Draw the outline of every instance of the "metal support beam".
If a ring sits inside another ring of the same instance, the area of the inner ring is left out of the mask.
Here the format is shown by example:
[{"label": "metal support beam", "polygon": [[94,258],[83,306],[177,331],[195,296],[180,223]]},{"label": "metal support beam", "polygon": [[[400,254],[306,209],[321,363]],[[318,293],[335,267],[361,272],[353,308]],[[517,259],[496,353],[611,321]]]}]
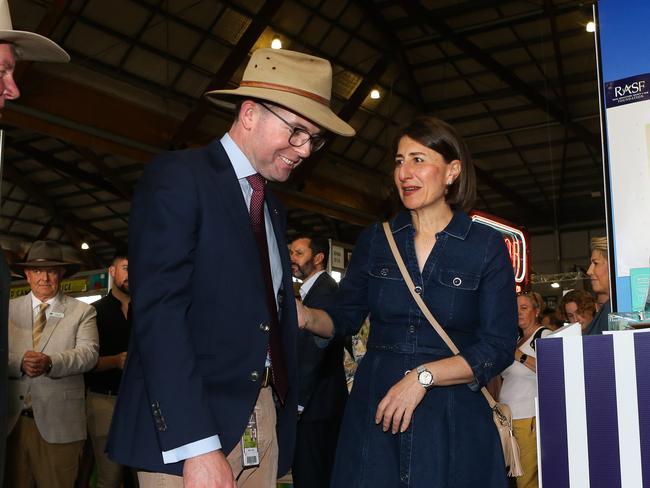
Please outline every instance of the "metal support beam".
[{"label": "metal support beam", "polygon": [[[341,109],[338,114],[341,119],[348,122],[364,101],[372,88],[389,67],[391,62],[388,56],[381,56],[363,79],[349,99]],[[292,186],[300,189],[304,186],[306,179],[311,175],[318,164],[327,153],[326,151],[321,151],[314,154],[304,163],[299,166],[292,174]],[[326,136],[329,143],[335,136],[329,132]]]},{"label": "metal support beam", "polygon": [[[34,32],[48,38],[52,36],[53,33],[63,18],[70,5],[72,4],[73,0],[54,0],[45,16],[43,18]],[[20,86],[22,80],[31,67],[33,63],[32,61],[25,61],[17,64],[14,76],[16,83]]]},{"label": "metal support beam", "polygon": [[[247,57],[249,52],[272,18],[283,4],[283,0],[267,0],[253,19],[239,41],[233,48],[228,56],[224,61],[212,80],[203,92],[225,87],[237,70]],[[202,97],[198,102],[197,107],[191,112],[187,116],[175,132],[170,144],[172,148],[184,146],[208,112],[210,103]]]},{"label": "metal support beam", "polygon": [[46,167],[63,173],[73,178],[79,183],[83,183],[91,185],[99,189],[118,196],[123,196],[119,190],[100,176],[80,169],[75,164],[63,162],[47,153],[37,149],[25,143],[10,142],[12,150],[15,150],[27,157],[35,160]]},{"label": "metal support beam", "polygon": [[431,15],[431,11],[423,7],[419,3],[408,0],[401,0],[401,4],[405,10],[412,18],[417,19],[424,25],[431,26],[474,60],[492,72],[505,83],[527,98],[540,109],[566,125],[582,139],[584,143],[592,147],[600,147],[600,141],[598,136],[590,132],[582,126],[572,121],[565,108],[552,101],[548,100],[519,77],[513,72],[486,53],[478,46],[459,34],[441,19]]},{"label": "metal support beam", "polygon": [[128,201],[130,201],[132,197],[132,190],[130,185],[122,179],[118,172],[105,163],[104,159],[96,154],[89,148],[82,146],[73,146],[73,149],[95,167],[104,178],[118,191],[120,195]]},{"label": "metal support beam", "polygon": [[[414,71],[409,62],[403,49],[399,38],[382,15],[377,7],[372,0],[358,0],[365,13],[382,35],[381,44],[384,49],[398,65],[400,69],[400,73],[406,80],[408,84],[415,103],[420,106],[424,105],[424,101],[421,94],[421,89],[419,84],[414,75]],[[476,0],[472,0],[470,3],[476,3]]]},{"label": "metal support beam", "polygon": [[[113,239],[111,235],[102,231],[87,223],[70,213],[60,211],[56,206],[50,197],[46,195],[31,181],[16,168],[11,164],[7,160],[5,168],[5,176],[36,201],[38,205],[47,210],[53,220],[45,224],[44,228],[50,229],[53,223],[56,223],[63,228],[71,243],[79,249],[83,240],[78,231],[80,229],[89,232],[96,236],[109,242]],[[84,254],[87,259],[87,265],[94,267],[102,264],[93,253]],[[42,230],[41,235],[44,234]]]}]

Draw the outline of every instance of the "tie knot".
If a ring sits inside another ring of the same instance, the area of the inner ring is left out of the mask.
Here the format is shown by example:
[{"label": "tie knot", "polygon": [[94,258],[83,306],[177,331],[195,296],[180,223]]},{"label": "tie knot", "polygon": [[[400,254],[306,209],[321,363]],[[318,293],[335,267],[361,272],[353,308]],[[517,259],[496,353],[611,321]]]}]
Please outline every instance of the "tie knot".
[{"label": "tie knot", "polygon": [[251,186],[254,191],[263,191],[264,189],[265,184],[265,180],[263,176],[258,173],[255,173],[255,174],[248,176],[247,179]]},{"label": "tie knot", "polygon": [[48,306],[49,308],[49,304],[45,303],[40,303],[39,308],[39,312],[43,312]]}]

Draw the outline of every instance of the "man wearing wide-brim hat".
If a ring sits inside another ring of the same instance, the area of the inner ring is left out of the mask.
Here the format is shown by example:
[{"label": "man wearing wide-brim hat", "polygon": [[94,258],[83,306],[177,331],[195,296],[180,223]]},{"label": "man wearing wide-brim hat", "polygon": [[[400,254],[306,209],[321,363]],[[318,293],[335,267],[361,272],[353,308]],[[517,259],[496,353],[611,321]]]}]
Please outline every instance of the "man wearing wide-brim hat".
[{"label": "man wearing wide-brim hat", "polygon": [[[20,91],[13,78],[13,73],[17,59],[35,61],[65,62],[69,60],[69,55],[54,42],[40,35],[30,32],[14,30],[7,0],[0,0],[0,66],[2,66],[2,76],[0,76],[0,118],[5,104],[5,100],[16,100],[20,95]],[[0,259],[0,398],[6,398],[7,386],[7,322],[10,276],[3,254]],[[6,422],[0,422],[0,487],[3,482],[5,454]],[[6,402],[0,402],[0,420],[6,417]]]},{"label": "man wearing wide-brim hat", "polygon": [[64,50],[51,40],[36,33],[13,29],[9,8],[7,0],[0,0],[0,64],[3,68],[3,74],[0,78],[0,112],[4,108],[5,100],[15,100],[21,95],[13,77],[14,68],[17,60],[57,62],[68,62],[70,58]]},{"label": "man wearing wide-brim hat", "polygon": [[[228,133],[204,148],[167,153],[148,165],[132,201],[129,239],[130,277],[134,318],[133,345],[126,364],[109,439],[109,453],[117,462],[138,468],[141,486],[152,486],[219,487],[271,487],[291,466],[297,418],[296,351],[297,323],[290,264],[285,237],[285,212],[265,182],[285,182],[295,168],[323,146],[325,131],[352,137],[354,130],[330,110],[332,70],[328,61],[293,51],[260,49],[252,54],[238,89],[207,92],[208,98],[234,98],[237,102],[236,116]],[[255,438],[242,453],[243,435]]]},{"label": "man wearing wide-brim hat", "polygon": [[98,336],[95,319],[96,313],[92,306],[63,294],[60,290],[60,280],[78,270],[78,264],[64,260],[62,247],[54,241],[36,241],[31,247],[24,261],[12,265],[15,271],[25,276],[31,289],[30,293],[9,301],[9,358],[8,365],[9,387],[7,474],[7,486],[15,487],[44,486],[58,488],[71,488],[77,476],[78,463],[86,436],[86,423],[83,373],[93,368],[98,358]]}]

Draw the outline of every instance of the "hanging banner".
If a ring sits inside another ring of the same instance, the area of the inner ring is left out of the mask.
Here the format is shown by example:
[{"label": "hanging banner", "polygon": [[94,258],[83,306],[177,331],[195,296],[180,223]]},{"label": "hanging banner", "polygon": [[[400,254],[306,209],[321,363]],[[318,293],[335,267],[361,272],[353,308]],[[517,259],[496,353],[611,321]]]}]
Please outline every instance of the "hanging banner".
[{"label": "hanging banner", "polygon": [[626,312],[632,311],[631,268],[647,268],[650,264],[650,58],[647,54],[650,7],[648,0],[599,0],[598,7],[599,72],[601,91],[601,114],[603,118],[605,183],[608,205],[608,226],[610,241],[610,272],[612,279],[613,311]]}]

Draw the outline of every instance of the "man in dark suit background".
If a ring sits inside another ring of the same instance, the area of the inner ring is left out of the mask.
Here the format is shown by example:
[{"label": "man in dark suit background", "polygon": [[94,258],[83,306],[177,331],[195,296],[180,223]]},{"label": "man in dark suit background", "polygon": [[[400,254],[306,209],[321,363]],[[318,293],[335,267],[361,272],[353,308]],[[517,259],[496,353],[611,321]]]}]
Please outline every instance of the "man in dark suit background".
[{"label": "man in dark suit background", "polygon": [[[351,137],[355,131],[329,109],[333,73],[327,60],[285,50],[259,49],[253,53],[238,89],[208,92],[207,97],[239,97],[234,121],[228,133],[206,147],[163,154],[147,166],[132,201],[129,234],[130,287],[132,296],[133,332],[109,437],[108,454],[117,462],[138,468],[141,488],[156,486],[193,488],[238,487],[271,488],[291,464],[294,447],[297,409],[296,339],[298,332],[289,258],[285,237],[285,213],[264,182],[286,182],[292,170],[324,144],[324,130]],[[242,452],[241,437],[255,419],[259,467],[243,467],[253,456]]]},{"label": "man in dark suit background", "polygon": [[[298,422],[294,460],[292,467],[293,483],[296,488],[325,488],[329,487],[339,429],[348,392],[343,364],[343,350],[344,344],[342,338],[335,338],[325,346],[321,340],[318,344],[311,332],[300,330],[298,340],[298,376],[299,388],[298,409],[300,413]],[[332,304],[338,286],[334,279],[325,271],[329,254],[329,244],[327,239],[313,236],[302,236],[291,242],[290,251],[293,276],[303,282],[300,288],[301,301],[309,307],[324,308]]]}]

